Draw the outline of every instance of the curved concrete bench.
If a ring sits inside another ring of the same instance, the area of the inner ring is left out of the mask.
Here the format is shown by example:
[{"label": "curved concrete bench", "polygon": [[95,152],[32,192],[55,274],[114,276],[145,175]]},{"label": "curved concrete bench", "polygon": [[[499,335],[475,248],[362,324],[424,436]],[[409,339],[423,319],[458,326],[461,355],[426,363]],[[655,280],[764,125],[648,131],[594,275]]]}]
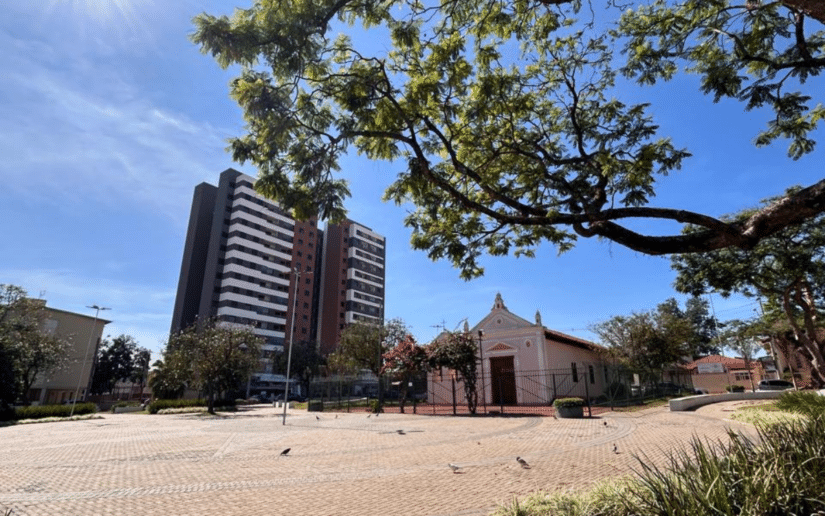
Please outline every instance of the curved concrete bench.
[{"label": "curved concrete bench", "polygon": [[786,391],[756,391],[754,392],[744,392],[717,394],[697,395],[681,398],[671,399],[669,402],[670,411],[682,411],[691,410],[701,406],[719,402],[746,400],[777,399]]}]

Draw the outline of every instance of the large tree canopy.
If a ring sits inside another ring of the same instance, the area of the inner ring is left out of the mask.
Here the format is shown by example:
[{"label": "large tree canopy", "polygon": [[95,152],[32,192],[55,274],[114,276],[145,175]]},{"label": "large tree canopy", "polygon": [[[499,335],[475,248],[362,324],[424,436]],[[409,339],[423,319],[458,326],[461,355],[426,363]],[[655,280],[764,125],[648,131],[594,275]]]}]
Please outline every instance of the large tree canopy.
[{"label": "large tree canopy", "polygon": [[[253,163],[260,171],[259,191],[294,209],[297,217],[341,218],[347,183],[336,176],[341,155],[353,149],[371,159],[398,160],[406,164],[384,197],[418,207],[407,218],[414,248],[425,249],[432,259],[449,258],[467,279],[484,273],[476,260],[482,253],[530,255],[546,240],[564,252],[580,237],[603,237],[647,254],[692,253],[728,247],[751,248],[765,237],[825,211],[825,179],[800,190],[742,220],[728,221],[707,214],[650,205],[659,178],[680,167],[689,153],[661,135],[644,104],[629,105],[611,95],[619,73],[645,84],[671,78],[681,66],[702,76],[702,88],[717,99],[726,96],[744,100],[746,109],[767,108],[774,113],[755,143],[763,146],[779,138],[790,139],[789,155],[794,159],[813,150],[812,132],[825,114],[822,104],[813,105],[805,81],[825,68],[825,37],[821,4],[810,0],[776,2],[660,1],[621,14],[612,0],[592,3],[579,22],[580,0],[442,0],[256,0],[250,9],[237,9],[233,17],[198,15],[192,40],[224,66],[241,65],[241,74],[231,82],[231,95],[244,110],[247,134],[230,140],[234,160]],[[663,220],[698,226],[702,231],[669,235],[643,234],[629,228],[636,221]],[[333,34],[332,23],[361,24],[368,37],[356,38]],[[594,11],[616,13],[616,29],[608,31],[589,14]]]}]

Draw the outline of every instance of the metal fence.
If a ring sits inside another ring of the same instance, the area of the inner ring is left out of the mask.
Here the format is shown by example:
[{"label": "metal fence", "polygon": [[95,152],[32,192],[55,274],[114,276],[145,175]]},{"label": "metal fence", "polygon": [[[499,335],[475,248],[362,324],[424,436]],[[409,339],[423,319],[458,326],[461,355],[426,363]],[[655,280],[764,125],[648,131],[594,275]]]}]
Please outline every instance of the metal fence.
[{"label": "metal fence", "polygon": [[[639,404],[650,398],[673,396],[693,391],[690,374],[681,370],[650,372],[601,363],[578,363],[576,367],[534,371],[498,371],[494,374],[479,375],[476,386],[477,414],[500,415],[554,415],[553,402],[557,398],[578,397],[584,399],[591,415],[610,410],[614,407]],[[380,384],[374,376],[339,376],[313,379],[309,393],[310,410],[365,411],[375,410],[379,387],[383,392],[383,410],[387,412],[405,412],[436,415],[455,415],[468,414],[464,384],[449,371],[443,370],[420,375],[407,382],[405,393],[400,382],[384,377]]]}]

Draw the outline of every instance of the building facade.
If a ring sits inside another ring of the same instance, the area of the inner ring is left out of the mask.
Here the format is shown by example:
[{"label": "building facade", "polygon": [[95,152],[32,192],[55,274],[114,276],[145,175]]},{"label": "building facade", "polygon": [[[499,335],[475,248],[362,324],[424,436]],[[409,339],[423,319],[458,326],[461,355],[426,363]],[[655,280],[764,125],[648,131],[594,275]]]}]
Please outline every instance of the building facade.
[{"label": "building facade", "polygon": [[[490,312],[471,328],[467,323],[464,328],[479,343],[478,364],[477,368],[480,379],[479,404],[496,405],[549,405],[554,399],[573,396],[592,399],[604,394],[607,384],[605,365],[602,360],[604,348],[594,343],[543,327],[539,312],[535,316],[535,323],[510,313],[499,293]],[[453,372],[446,370],[438,370],[428,375],[430,402],[441,403],[452,396]],[[459,403],[464,401],[463,390],[457,389]]]},{"label": "building facade", "polygon": [[322,264],[323,275],[320,286],[322,294],[319,307],[318,332],[321,353],[326,355],[334,350],[340,341],[340,331],[352,322],[366,322],[382,324],[385,294],[385,270],[386,248],[385,238],[367,227],[352,221],[348,220],[339,225],[327,224],[324,234],[324,250]]},{"label": "building facade", "polygon": [[[254,189],[254,178],[232,169],[221,172],[217,187],[204,182],[195,188],[183,256],[171,328],[175,332],[210,319],[215,319],[220,323],[252,326],[255,333],[264,339],[261,367],[255,377],[256,387],[265,388],[284,379],[273,372],[272,356],[290,342],[290,330],[293,342],[312,343],[322,353],[330,353],[338,343],[337,334],[318,334],[328,326],[325,320],[334,318],[333,325],[345,324],[370,315],[376,306],[383,306],[383,279],[384,239],[368,228],[352,221],[346,221],[340,225],[327,225],[326,232],[319,229],[317,220],[297,221],[276,203],[258,194]],[[361,282],[377,290],[368,299],[358,289]],[[342,306],[343,310],[323,308]]]},{"label": "building facade", "polygon": [[42,330],[63,340],[68,344],[67,360],[64,365],[51,373],[38,375],[28,394],[28,400],[40,404],[58,404],[74,399],[76,392],[78,401],[85,400],[90,387],[93,374],[93,366],[104,328],[110,321],[96,317],[43,306],[46,316],[42,324]]}]

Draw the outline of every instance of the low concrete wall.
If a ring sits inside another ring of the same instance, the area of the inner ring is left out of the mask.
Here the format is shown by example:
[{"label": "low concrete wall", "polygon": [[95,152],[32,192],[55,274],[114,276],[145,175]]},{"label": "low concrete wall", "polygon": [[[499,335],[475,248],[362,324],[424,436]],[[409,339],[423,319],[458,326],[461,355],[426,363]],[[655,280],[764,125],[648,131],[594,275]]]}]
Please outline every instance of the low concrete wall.
[{"label": "low concrete wall", "polygon": [[694,409],[698,407],[718,402],[748,400],[777,399],[786,391],[756,391],[754,392],[745,392],[718,394],[698,395],[681,398],[671,399],[669,405],[671,411],[685,411]]}]

